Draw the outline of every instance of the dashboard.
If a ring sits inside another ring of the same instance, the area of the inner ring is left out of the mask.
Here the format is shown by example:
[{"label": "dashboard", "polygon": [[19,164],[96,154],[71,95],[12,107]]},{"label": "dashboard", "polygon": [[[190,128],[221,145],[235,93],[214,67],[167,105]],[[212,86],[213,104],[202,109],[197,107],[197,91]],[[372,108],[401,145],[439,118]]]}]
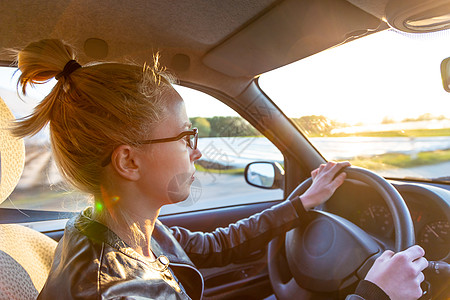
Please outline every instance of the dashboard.
[{"label": "dashboard", "polygon": [[[445,188],[427,184],[417,183],[391,182],[404,199],[410,212],[414,226],[416,244],[420,245],[425,251],[425,257],[429,260],[450,262],[450,187]],[[327,202],[324,210],[334,213],[354,223],[371,235],[375,239],[389,249],[393,249],[394,241],[394,230],[393,219],[387,205],[378,193],[372,188],[362,183],[348,179],[336,192],[332,199]]]}]

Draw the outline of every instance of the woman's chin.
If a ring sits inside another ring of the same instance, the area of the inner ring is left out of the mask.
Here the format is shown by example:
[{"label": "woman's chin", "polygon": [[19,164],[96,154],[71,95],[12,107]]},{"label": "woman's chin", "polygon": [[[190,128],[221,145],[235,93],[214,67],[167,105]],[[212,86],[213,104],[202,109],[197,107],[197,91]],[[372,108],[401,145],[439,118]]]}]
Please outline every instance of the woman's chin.
[{"label": "woman's chin", "polygon": [[173,204],[182,202],[189,198],[189,194],[189,188],[187,192],[182,191],[184,192],[178,191],[179,192],[170,191],[168,192],[169,204]]},{"label": "woman's chin", "polygon": [[168,184],[167,193],[170,203],[178,203],[184,201],[189,197],[190,191],[191,186],[195,178],[192,173],[182,173],[174,177]]}]

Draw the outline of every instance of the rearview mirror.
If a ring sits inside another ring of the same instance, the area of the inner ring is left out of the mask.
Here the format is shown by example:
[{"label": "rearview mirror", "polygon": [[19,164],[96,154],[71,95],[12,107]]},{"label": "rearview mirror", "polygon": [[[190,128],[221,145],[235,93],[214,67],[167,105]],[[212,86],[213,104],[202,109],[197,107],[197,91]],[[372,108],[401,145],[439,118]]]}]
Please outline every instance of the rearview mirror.
[{"label": "rearview mirror", "polygon": [[251,185],[257,187],[267,189],[274,189],[283,188],[284,176],[284,171],[280,164],[276,162],[266,162],[262,161],[260,162],[252,162],[246,166],[244,174],[246,182]]},{"label": "rearview mirror", "polygon": [[450,57],[445,59],[441,62],[441,74],[443,86],[446,91],[450,93]]}]

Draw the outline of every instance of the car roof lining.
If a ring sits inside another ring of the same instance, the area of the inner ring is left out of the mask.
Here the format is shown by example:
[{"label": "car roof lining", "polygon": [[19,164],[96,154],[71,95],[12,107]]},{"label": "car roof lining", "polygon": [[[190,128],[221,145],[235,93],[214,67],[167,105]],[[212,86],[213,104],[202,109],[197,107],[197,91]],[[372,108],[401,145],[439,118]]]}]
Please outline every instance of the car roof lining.
[{"label": "car roof lining", "polygon": [[[106,0],[102,1],[90,0],[78,1],[64,0],[51,2],[18,0],[5,2],[3,9],[9,14],[3,14],[1,22],[3,31],[0,37],[2,47],[18,47],[17,42],[22,40],[24,44],[44,38],[56,38],[63,39],[82,49],[81,45],[89,38],[101,38],[107,42],[110,50],[107,59],[121,61],[131,57],[147,58],[140,51],[144,48],[150,55],[154,51],[174,48],[182,49],[186,52],[193,51],[200,53],[205,52],[238,30],[274,4],[278,0],[260,0],[256,1],[246,0],[223,1],[219,0],[181,0],[173,1],[139,0],[133,1],[133,5],[126,1]],[[81,60],[90,60],[81,54]],[[135,56],[136,51],[139,56]]]},{"label": "car roof lining", "polygon": [[[56,38],[65,40],[79,49],[78,58],[81,64],[96,60],[86,54],[86,41],[93,38],[104,41],[107,55],[103,59],[109,61],[144,63],[152,59],[154,52],[160,51],[162,64],[167,66],[180,80],[220,90],[233,97],[242,93],[254,77],[262,73],[316,53],[342,42],[355,32],[376,28],[380,23],[379,19],[344,0],[283,0],[229,0],[177,0],[175,6],[173,1],[135,0],[131,6],[129,2],[110,0],[81,0],[41,1],[17,0],[5,2],[0,20],[0,48],[21,48],[31,41],[47,38]],[[363,8],[369,5],[365,0],[350,0]],[[4,50],[0,55],[0,61],[12,61]],[[318,19],[311,16],[316,13],[322,16]],[[333,13],[333,9],[339,9],[339,14]],[[173,58],[182,58],[181,63]]]}]

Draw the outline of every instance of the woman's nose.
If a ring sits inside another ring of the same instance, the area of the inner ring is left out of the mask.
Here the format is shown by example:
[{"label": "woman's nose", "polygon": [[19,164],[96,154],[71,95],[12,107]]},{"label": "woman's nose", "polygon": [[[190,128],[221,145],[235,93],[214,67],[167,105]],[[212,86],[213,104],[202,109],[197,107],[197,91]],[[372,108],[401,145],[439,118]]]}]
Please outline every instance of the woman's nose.
[{"label": "woman's nose", "polygon": [[192,150],[191,155],[191,157],[192,161],[195,161],[201,158],[202,156],[202,155],[201,151],[197,148],[198,149]]}]

